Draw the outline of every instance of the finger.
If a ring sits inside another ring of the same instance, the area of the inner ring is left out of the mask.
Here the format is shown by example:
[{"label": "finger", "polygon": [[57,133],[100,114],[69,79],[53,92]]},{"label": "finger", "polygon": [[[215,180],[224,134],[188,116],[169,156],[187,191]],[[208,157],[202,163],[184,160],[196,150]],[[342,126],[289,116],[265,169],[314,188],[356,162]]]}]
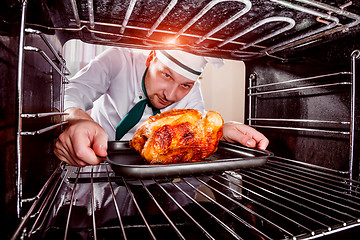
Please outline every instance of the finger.
[{"label": "finger", "polygon": [[269,141],[263,134],[259,132],[255,129],[251,128],[250,133],[251,137],[256,141],[256,147],[260,149],[265,150],[267,147],[269,143]]},{"label": "finger", "polygon": [[64,145],[64,148],[68,156],[67,157],[68,160],[74,162],[75,162],[76,165],[72,165],[75,166],[84,167],[89,164],[82,160],[77,157],[70,138],[67,138],[67,144]]},{"label": "finger", "polygon": [[78,160],[76,161],[79,166],[80,167],[84,167],[88,165],[87,163],[81,160]]},{"label": "finger", "polygon": [[63,146],[60,140],[59,141],[59,138],[55,144],[54,153],[58,158],[60,160],[70,165],[74,164],[73,163],[72,161],[67,159],[66,155],[63,149]]},{"label": "finger", "polygon": [[56,146],[57,146],[58,149],[61,149],[62,153],[62,155],[65,159],[67,163],[73,166],[76,166],[83,167],[87,165],[85,162],[80,159],[78,159],[72,146],[71,138],[69,137],[64,133],[59,136],[59,139]]},{"label": "finger", "polygon": [[108,137],[106,133],[98,133],[100,134],[96,134],[93,141],[93,149],[96,155],[102,157],[106,157],[107,155],[107,145]]},{"label": "finger", "polygon": [[256,147],[256,141],[253,139],[252,138],[251,134],[249,134],[249,130],[247,126],[242,124],[237,124],[239,125],[235,125],[235,131],[232,132],[235,133],[233,140],[236,142],[238,142],[245,146],[252,147]]},{"label": "finger", "polygon": [[266,137],[265,139],[263,139],[258,143],[258,147],[259,149],[266,150],[267,146],[269,145],[269,141]]},{"label": "finger", "polygon": [[102,160],[98,159],[94,151],[91,147],[91,139],[89,135],[88,134],[80,133],[72,138],[72,144],[74,152],[76,158],[87,163],[91,165],[95,165],[100,163],[101,161]]},{"label": "finger", "polygon": [[254,140],[248,140],[247,145],[247,146],[252,147],[256,147],[265,150],[267,147],[269,143],[269,140],[261,133],[255,129],[247,125],[237,125],[237,129],[241,132],[242,132]]},{"label": "finger", "polygon": [[256,141],[249,136],[238,129],[238,131],[235,131],[234,134],[235,134],[232,139],[233,142],[238,142],[244,146],[253,147],[251,148],[256,147]]},{"label": "finger", "polygon": [[247,140],[245,146],[252,147],[250,148],[255,148],[257,146],[257,142],[253,139],[249,138],[249,140]]},{"label": "finger", "polygon": [[56,149],[54,149],[54,153],[58,158],[60,160],[66,163],[71,166],[78,166],[78,164],[69,156],[68,152],[64,150],[60,142],[58,141],[56,144]]},{"label": "finger", "polygon": [[68,165],[72,165],[71,164],[62,154],[59,150],[55,150],[57,151],[54,150],[54,154],[56,155],[59,160],[68,164]]}]

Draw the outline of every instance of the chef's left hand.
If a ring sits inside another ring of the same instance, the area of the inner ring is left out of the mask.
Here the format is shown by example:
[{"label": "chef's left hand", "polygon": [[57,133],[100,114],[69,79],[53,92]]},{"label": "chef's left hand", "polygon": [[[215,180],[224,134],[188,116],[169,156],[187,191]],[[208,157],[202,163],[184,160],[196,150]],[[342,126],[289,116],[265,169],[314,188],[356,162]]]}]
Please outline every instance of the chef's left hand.
[{"label": "chef's left hand", "polygon": [[258,148],[264,150],[266,149],[269,143],[269,141],[264,135],[253,128],[247,125],[241,123],[239,122],[232,121],[225,123],[223,129],[223,140],[234,143],[237,142],[241,143],[242,145],[247,146],[253,148]]}]

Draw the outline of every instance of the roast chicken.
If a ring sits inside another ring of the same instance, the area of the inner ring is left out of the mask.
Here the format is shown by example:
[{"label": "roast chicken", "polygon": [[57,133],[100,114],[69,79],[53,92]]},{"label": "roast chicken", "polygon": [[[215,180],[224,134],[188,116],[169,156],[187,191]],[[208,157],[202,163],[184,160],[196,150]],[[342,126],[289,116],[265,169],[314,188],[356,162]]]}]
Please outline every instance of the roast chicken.
[{"label": "roast chicken", "polygon": [[145,160],[151,164],[164,164],[190,162],[199,161],[208,157],[216,151],[220,139],[223,133],[223,119],[219,113],[212,111],[208,111],[204,117],[198,110],[190,109],[174,109],[151,117],[138,127],[130,143],[130,147],[138,151]]}]

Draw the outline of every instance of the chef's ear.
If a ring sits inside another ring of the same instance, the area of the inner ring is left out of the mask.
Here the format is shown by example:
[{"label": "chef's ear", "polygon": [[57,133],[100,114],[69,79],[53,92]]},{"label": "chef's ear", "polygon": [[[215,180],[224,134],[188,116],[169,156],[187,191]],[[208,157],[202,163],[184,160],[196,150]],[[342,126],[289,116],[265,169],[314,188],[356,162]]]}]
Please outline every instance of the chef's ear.
[{"label": "chef's ear", "polygon": [[149,54],[147,59],[146,62],[146,67],[149,67],[150,66],[150,62],[154,59],[156,55],[155,50],[152,50]]}]

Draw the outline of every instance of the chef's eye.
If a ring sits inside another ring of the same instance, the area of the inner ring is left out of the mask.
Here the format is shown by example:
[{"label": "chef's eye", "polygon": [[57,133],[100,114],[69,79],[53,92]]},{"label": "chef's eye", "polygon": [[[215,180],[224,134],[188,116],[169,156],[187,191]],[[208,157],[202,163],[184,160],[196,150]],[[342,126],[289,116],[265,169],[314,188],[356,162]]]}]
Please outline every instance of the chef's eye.
[{"label": "chef's eye", "polygon": [[192,87],[190,86],[192,85],[187,84],[183,84],[182,86],[187,89]]},{"label": "chef's eye", "polygon": [[172,77],[168,74],[164,72],[162,74],[165,78],[169,78]]}]

